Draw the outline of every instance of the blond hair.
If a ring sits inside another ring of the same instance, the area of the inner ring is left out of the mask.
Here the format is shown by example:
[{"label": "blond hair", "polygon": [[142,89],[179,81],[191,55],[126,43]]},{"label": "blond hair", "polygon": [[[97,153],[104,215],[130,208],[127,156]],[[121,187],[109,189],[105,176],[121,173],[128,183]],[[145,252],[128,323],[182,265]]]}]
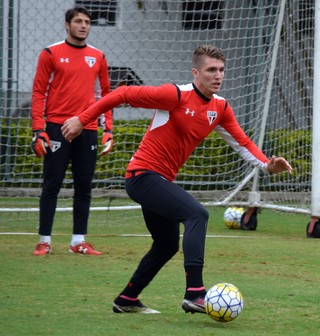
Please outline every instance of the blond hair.
[{"label": "blond hair", "polygon": [[204,56],[207,56],[211,58],[215,58],[224,62],[225,62],[225,57],[221,49],[212,45],[202,45],[198,47],[194,50],[193,56],[193,60],[192,58],[193,66],[194,68],[198,68],[201,63]]}]

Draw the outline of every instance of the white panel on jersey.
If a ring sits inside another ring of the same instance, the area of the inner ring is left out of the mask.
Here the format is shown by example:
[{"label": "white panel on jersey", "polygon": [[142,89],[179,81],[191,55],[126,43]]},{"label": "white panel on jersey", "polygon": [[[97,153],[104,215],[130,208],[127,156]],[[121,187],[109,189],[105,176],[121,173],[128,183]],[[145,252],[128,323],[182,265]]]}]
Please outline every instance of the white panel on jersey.
[{"label": "white panel on jersey", "polygon": [[168,111],[160,110],[156,110],[154,115],[150,129],[150,131],[158,127],[162,126],[167,123],[167,122],[169,119],[169,113]]},{"label": "white panel on jersey", "polygon": [[215,129],[215,130],[229,145],[247,161],[249,162],[256,167],[257,167],[264,171],[264,172],[268,172],[267,169],[267,164],[260,161],[248,150],[244,147],[243,147],[234,139],[230,133],[225,130],[222,126],[218,125]]},{"label": "white panel on jersey", "polygon": [[188,84],[181,85],[177,85],[181,91],[189,91],[193,90],[193,86],[192,83],[188,83]]}]

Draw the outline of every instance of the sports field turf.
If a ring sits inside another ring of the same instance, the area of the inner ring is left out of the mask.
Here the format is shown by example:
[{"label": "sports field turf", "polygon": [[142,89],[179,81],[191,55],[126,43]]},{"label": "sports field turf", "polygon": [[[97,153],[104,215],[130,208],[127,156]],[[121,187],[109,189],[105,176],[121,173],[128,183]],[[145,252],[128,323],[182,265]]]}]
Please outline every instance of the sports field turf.
[{"label": "sports field turf", "polygon": [[[104,335],[153,335],[174,336],[187,335],[242,335],[246,336],[273,335],[319,335],[320,318],[319,309],[319,284],[320,280],[319,265],[319,239],[305,239],[305,229],[309,218],[302,215],[283,214],[264,210],[258,217],[258,228],[256,232],[226,229],[222,221],[224,209],[210,208],[210,219],[206,244],[206,260],[204,272],[205,284],[207,288],[219,282],[233,283],[240,289],[244,297],[244,309],[237,319],[229,323],[220,323],[203,314],[185,314],[181,307],[185,284],[182,264],[183,256],[181,251],[167,264],[140,297],[143,303],[162,312],[155,315],[116,314],[112,312],[112,301],[125,285],[140,259],[150,246],[151,241],[141,219],[128,221],[126,212],[115,212],[112,216],[118,221],[102,223],[91,222],[88,241],[93,243],[95,248],[104,252],[102,256],[69,255],[67,251],[70,239],[71,225],[68,220],[54,227],[53,244],[54,254],[36,258],[31,254],[37,241],[35,222],[13,223],[8,227],[5,214],[1,213],[0,232],[24,232],[29,234],[0,234],[0,335],[8,336],[65,335],[93,336]],[[122,236],[127,233],[134,236]]]}]

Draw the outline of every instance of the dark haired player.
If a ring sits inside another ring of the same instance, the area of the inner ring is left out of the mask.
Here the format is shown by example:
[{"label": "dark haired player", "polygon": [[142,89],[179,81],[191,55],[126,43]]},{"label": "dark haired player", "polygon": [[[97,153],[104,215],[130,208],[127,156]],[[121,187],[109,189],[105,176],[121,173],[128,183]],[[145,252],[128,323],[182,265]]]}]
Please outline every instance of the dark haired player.
[{"label": "dark haired player", "polygon": [[[67,33],[67,38],[42,50],[39,57],[36,73],[34,79],[32,95],[32,127],[33,135],[32,148],[38,157],[44,156],[43,177],[43,186],[40,201],[40,210],[39,241],[33,253],[35,255],[44,255],[51,252],[51,236],[58,195],[68,166],[71,161],[74,186],[73,209],[73,233],[70,245],[69,252],[96,255],[102,254],[85,241],[85,236],[87,232],[88,220],[91,197],[91,186],[96,163],[97,149],[97,129],[98,123],[96,118],[86,125],[82,134],[72,144],[64,139],[61,132],[61,127],[67,119],[79,114],[93,104],[98,99],[108,94],[110,89],[107,61],[103,52],[87,44],[86,40],[91,26],[91,15],[84,7],[76,7],[65,11],[65,26]],[[102,114],[102,118],[105,132],[102,141],[104,154],[111,150],[112,144],[112,113],[110,109]]]}]

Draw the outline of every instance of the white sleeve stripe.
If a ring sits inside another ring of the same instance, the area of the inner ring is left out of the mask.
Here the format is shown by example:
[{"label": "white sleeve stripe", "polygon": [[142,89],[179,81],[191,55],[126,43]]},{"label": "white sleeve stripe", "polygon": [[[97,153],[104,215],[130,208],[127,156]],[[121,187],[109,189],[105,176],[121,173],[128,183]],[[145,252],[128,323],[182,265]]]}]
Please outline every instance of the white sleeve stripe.
[{"label": "white sleeve stripe", "polygon": [[245,160],[254,166],[257,167],[265,172],[269,172],[267,170],[267,163],[265,163],[259,160],[249,151],[244,147],[239,144],[231,135],[229,132],[228,132],[222,127],[218,125],[215,129],[216,132],[241,156]]}]

